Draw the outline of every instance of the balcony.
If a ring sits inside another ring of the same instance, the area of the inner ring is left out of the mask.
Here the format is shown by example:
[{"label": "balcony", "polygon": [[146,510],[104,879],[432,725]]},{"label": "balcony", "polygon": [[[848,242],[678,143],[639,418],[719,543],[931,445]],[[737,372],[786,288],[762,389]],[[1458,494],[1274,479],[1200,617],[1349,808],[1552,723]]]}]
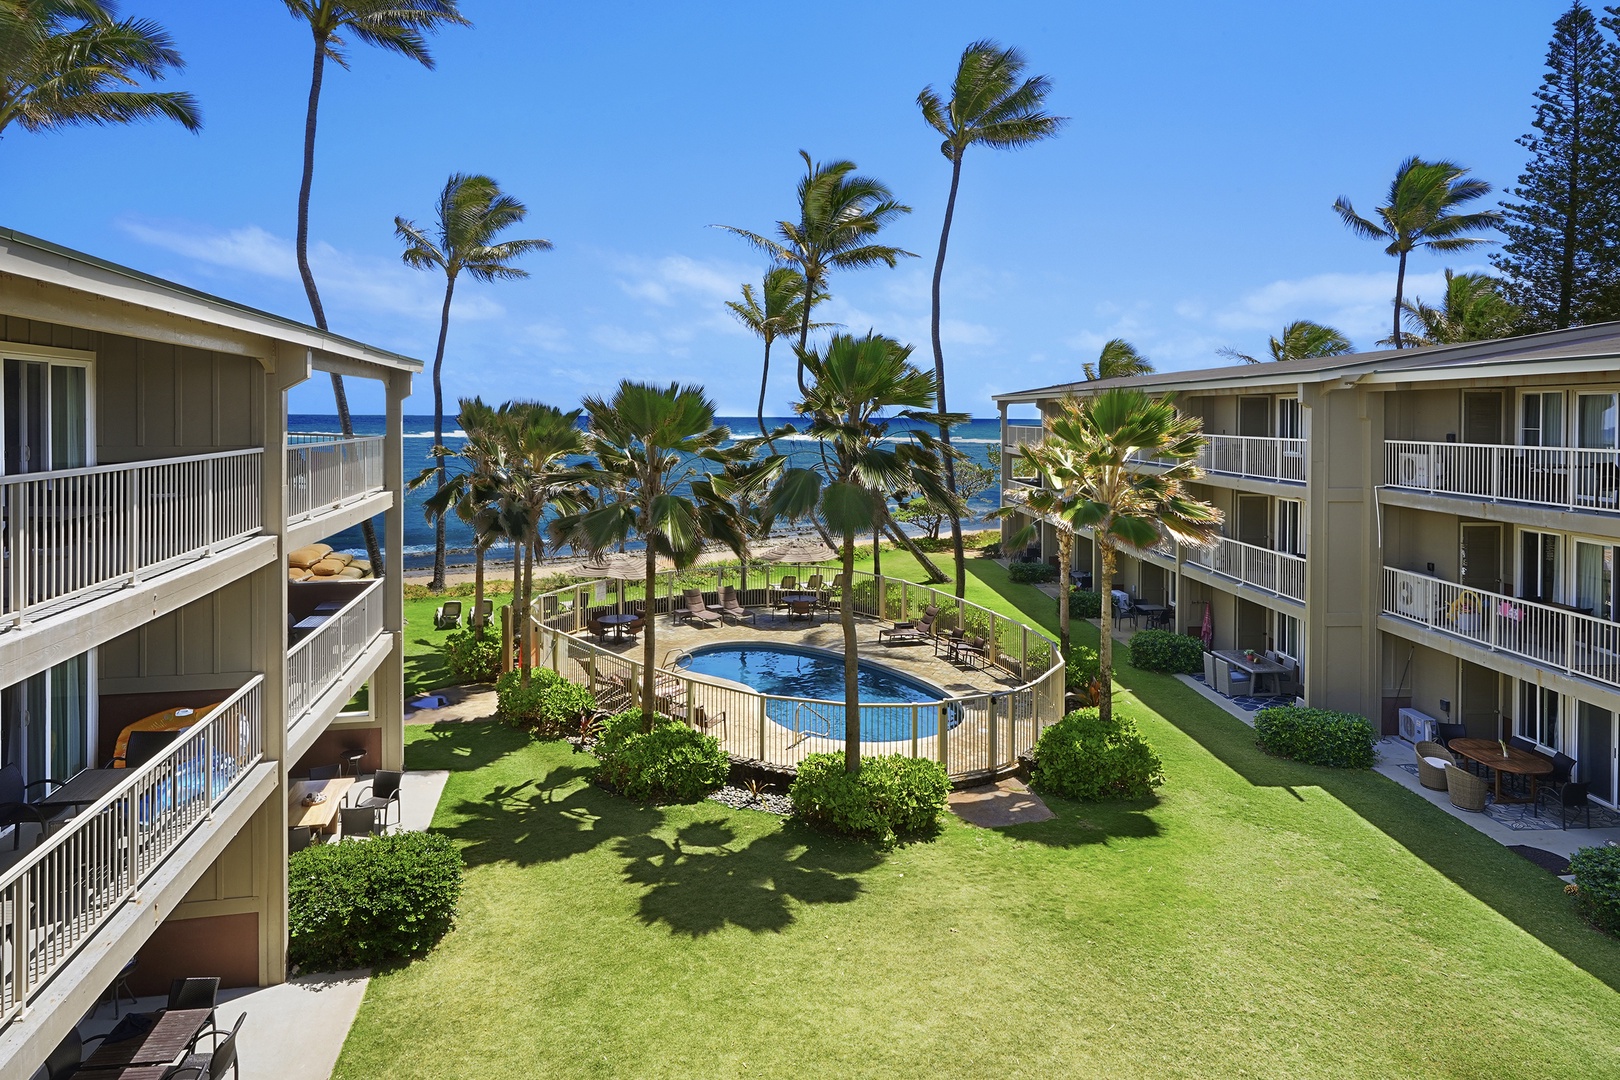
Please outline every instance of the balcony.
[{"label": "balcony", "polygon": [[1306,558],[1222,537],[1211,547],[1188,547],[1185,564],[1201,567],[1216,575],[1270,594],[1303,603],[1305,598]]},{"label": "balcony", "polygon": [[1482,649],[1511,656],[1560,672],[1613,687],[1620,687],[1620,625],[1576,610],[1465,586],[1413,572],[1384,567],[1383,614],[1477,645]]},{"label": "balcony", "polygon": [[[1206,474],[1298,484],[1304,484],[1305,441],[1301,439],[1250,436],[1206,435],[1207,446],[1196,462]],[[1134,463],[1153,466],[1167,463],[1151,457],[1133,457]]]},{"label": "balcony", "polygon": [[1026,424],[1018,425],[1008,424],[1004,430],[1003,445],[1003,452],[1009,454],[1017,454],[1022,446],[1038,446],[1044,442],[1046,434],[1046,427]]},{"label": "balcony", "polygon": [[289,523],[297,523],[343,507],[382,490],[384,485],[383,459],[385,438],[381,436],[335,438],[325,435],[289,434],[286,471],[286,510]]},{"label": "balcony", "polygon": [[210,819],[259,761],[262,753],[261,675],[212,710],[154,759],[128,771],[111,791],[77,813],[0,876],[0,920],[6,948],[0,954],[0,1026],[11,1023],[28,1004],[49,988],[51,980],[114,921],[123,905],[152,880],[198,826]]},{"label": "balcony", "polygon": [[[368,582],[338,582],[296,583],[289,586],[291,632],[297,640],[288,651],[286,720],[289,731],[306,717],[327,691],[340,682],[383,632],[384,596],[380,579]],[[297,629],[308,624],[307,631]]]},{"label": "balcony", "polygon": [[1385,444],[1385,487],[1429,494],[1524,504],[1544,508],[1620,515],[1620,450],[1457,443],[1441,443],[1387,440]]},{"label": "balcony", "polygon": [[261,531],[261,449],[248,449],[169,459],[0,477],[0,519],[4,524],[4,561],[0,571],[0,627],[17,625],[108,588],[123,586],[210,554]]}]

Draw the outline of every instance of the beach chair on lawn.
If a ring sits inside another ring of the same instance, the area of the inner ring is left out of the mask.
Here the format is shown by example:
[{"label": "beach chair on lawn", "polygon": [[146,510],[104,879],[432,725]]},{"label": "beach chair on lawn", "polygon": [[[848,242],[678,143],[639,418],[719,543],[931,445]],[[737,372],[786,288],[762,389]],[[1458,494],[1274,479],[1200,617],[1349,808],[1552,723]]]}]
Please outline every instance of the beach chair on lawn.
[{"label": "beach chair on lawn", "polygon": [[468,626],[474,630],[487,628],[492,624],[493,600],[485,599],[479,603],[474,611],[469,617]]},{"label": "beach chair on lawn", "polygon": [[462,606],[461,602],[456,600],[447,601],[436,609],[434,620],[434,629],[445,630],[450,630],[459,628],[461,620]]}]

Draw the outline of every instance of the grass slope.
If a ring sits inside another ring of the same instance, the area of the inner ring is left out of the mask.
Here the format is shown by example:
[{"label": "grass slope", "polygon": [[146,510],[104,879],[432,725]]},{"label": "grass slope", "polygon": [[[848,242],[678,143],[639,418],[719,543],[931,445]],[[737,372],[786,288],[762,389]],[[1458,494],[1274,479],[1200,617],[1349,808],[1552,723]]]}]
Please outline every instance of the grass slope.
[{"label": "grass slope", "polygon": [[[614,798],[586,783],[590,759],[491,724],[409,730],[410,766],[454,769],[434,823],[463,844],[471,869],[459,927],[430,958],[373,980],[336,1077],[838,1075],[905,1076],[1019,1073],[1074,1076],[1507,1077],[1611,1074],[1620,1051],[1620,944],[1589,931],[1572,913],[1558,881],[1375,773],[1348,774],[1277,761],[1257,751],[1250,730],[1173,679],[1122,668],[1120,702],[1163,756],[1169,782],[1156,800],[1091,806],[1052,800],[1057,820],[1000,831],[977,830],[949,818],[938,840],[886,853],[714,803],[653,808]],[[1056,605],[987,561],[974,561],[969,598],[1009,610],[1015,601],[1049,624]]]}]

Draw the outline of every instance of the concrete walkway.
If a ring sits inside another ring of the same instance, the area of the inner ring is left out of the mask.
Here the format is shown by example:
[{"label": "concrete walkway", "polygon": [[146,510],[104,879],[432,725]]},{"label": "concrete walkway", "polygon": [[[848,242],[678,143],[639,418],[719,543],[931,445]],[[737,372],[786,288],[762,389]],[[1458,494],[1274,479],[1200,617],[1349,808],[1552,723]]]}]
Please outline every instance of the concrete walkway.
[{"label": "concrete walkway", "polygon": [[1050,820],[1056,816],[1037,795],[1018,779],[1009,778],[994,784],[953,791],[948,795],[948,805],[951,811],[967,823],[986,828],[997,828],[1024,823]]}]

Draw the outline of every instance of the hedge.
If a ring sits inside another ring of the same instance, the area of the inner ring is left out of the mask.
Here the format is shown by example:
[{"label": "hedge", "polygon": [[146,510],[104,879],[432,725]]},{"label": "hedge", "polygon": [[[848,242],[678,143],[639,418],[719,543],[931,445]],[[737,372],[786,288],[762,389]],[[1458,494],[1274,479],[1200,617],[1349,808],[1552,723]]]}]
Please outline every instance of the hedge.
[{"label": "hedge", "polygon": [[1371,768],[1375,761],[1374,745],[1378,737],[1371,723],[1362,715],[1298,706],[1273,706],[1258,711],[1255,723],[1258,745],[1268,753],[1309,764],[1340,768]]},{"label": "hedge", "polygon": [[501,673],[500,633],[487,630],[481,634],[470,630],[455,630],[447,635],[444,647],[444,654],[447,666],[458,683],[490,682]]},{"label": "hedge", "polygon": [[1057,573],[1057,568],[1045,562],[1013,562],[1008,565],[1008,577],[1010,582],[1027,584],[1049,582],[1055,580]]},{"label": "hedge", "polygon": [[1072,618],[1099,618],[1101,614],[1101,593],[1095,590],[1087,590],[1071,587],[1070,592],[1070,614]]},{"label": "hedge", "polygon": [[1610,934],[1620,935],[1620,847],[1582,847],[1570,858],[1570,869],[1575,879],[1573,890],[1584,913],[1596,927]]},{"label": "hedge", "polygon": [[502,719],[546,737],[554,737],[578,729],[582,718],[596,709],[595,697],[588,688],[570,682],[549,669],[533,667],[529,687],[522,686],[521,671],[515,670],[502,675],[496,680],[497,711]]},{"label": "hedge", "polygon": [[403,832],[310,847],[291,855],[288,867],[289,962],[305,971],[353,969],[417,957],[429,951],[452,926],[463,883],[463,858],[451,839],[439,833]]},{"label": "hedge", "polygon": [[933,828],[944,809],[950,787],[945,768],[937,762],[895,755],[863,757],[857,774],[847,773],[842,753],[810,754],[800,763],[790,793],[796,814],[811,824],[833,832],[873,838],[889,844],[901,837],[919,834]]},{"label": "hedge", "polygon": [[1160,672],[1194,674],[1202,671],[1204,649],[1199,639],[1167,630],[1145,629],[1133,635],[1128,646],[1130,663],[1137,669]]},{"label": "hedge", "polygon": [[1076,800],[1132,799],[1145,797],[1164,782],[1161,760],[1128,719],[1116,712],[1105,724],[1094,707],[1073,711],[1042,733],[1033,750],[1032,784],[1040,790]]},{"label": "hedge", "polygon": [[641,710],[629,710],[605,721],[594,751],[599,760],[597,779],[604,785],[635,799],[669,799],[677,801],[696,801],[723,786],[728,776],[730,763],[715,737],[699,733],[677,720],[657,716],[652,731],[643,731],[644,720]]}]

